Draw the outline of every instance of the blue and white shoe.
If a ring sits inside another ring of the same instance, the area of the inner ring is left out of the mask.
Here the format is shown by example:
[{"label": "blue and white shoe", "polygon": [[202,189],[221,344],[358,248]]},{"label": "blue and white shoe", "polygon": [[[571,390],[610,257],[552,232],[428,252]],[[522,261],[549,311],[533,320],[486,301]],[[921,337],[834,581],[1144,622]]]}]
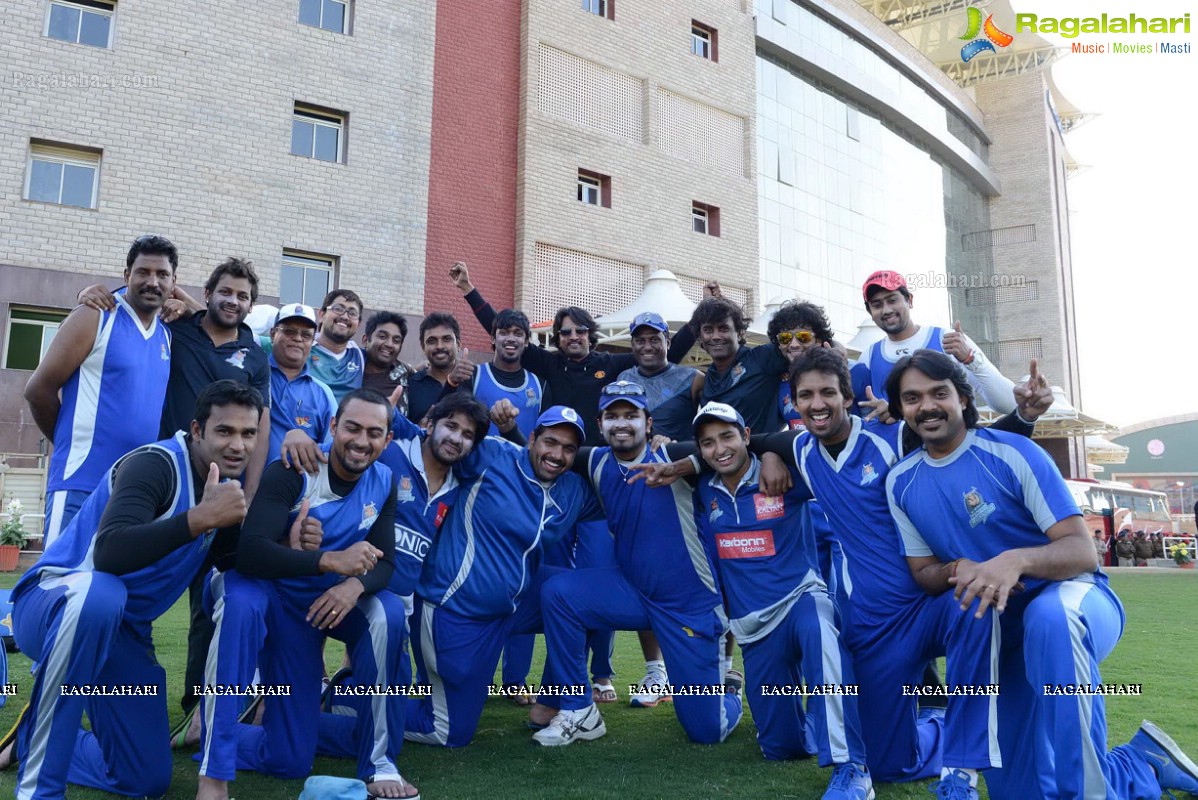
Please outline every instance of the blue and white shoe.
[{"label": "blue and white shoe", "polygon": [[866,767],[850,763],[836,764],[826,792],[823,796],[823,800],[873,800],[875,796],[871,777]]},{"label": "blue and white shoe", "polygon": [[976,789],[970,785],[970,779],[968,774],[960,770],[953,770],[949,775],[930,785],[929,790],[940,800],[978,800],[979,795]]},{"label": "blue and white shoe", "polygon": [[1198,795],[1198,766],[1181,749],[1172,738],[1152,722],[1144,720],[1138,732],[1131,739],[1129,743],[1143,754],[1155,771],[1162,789],[1183,791]]}]

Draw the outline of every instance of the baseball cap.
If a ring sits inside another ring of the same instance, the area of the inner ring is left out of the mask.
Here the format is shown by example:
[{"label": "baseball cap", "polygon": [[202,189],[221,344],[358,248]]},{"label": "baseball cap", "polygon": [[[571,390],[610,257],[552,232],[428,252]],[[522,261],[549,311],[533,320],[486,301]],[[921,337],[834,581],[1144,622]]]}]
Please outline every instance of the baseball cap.
[{"label": "baseball cap", "polygon": [[868,302],[870,288],[874,286],[880,287],[889,292],[901,289],[909,291],[906,280],[900,273],[890,270],[879,270],[872,273],[866,280],[862,288],[864,300]]},{"label": "baseball cap", "polygon": [[746,428],[742,415],[729,405],[717,402],[709,402],[700,408],[692,423],[692,429],[696,431],[701,424],[710,420],[717,420],[735,424],[742,428]]},{"label": "baseball cap", "polygon": [[278,325],[286,320],[294,318],[302,318],[310,322],[314,327],[317,325],[315,312],[312,307],[298,303],[285,305],[281,307],[275,319],[274,325]]},{"label": "baseball cap", "polygon": [[638,327],[648,326],[658,331],[668,333],[668,326],[660,315],[653,312],[642,312],[636,316],[630,324],[628,332],[633,333]]},{"label": "baseball cap", "polygon": [[626,401],[638,408],[647,409],[647,398],[645,390],[640,384],[622,380],[605,385],[601,392],[597,408],[602,411],[614,403],[620,401]]},{"label": "baseball cap", "polygon": [[571,424],[578,430],[581,440],[585,440],[586,436],[585,429],[577,413],[573,408],[561,405],[556,405],[549,408],[538,417],[535,427],[550,427],[563,424]]}]

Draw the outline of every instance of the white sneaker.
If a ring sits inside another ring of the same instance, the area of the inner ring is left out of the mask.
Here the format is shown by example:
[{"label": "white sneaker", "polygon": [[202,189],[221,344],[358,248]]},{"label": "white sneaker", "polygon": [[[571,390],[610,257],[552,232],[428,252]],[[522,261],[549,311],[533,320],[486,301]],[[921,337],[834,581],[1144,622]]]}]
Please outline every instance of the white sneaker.
[{"label": "white sneaker", "polygon": [[574,711],[564,710],[555,715],[547,727],[534,734],[532,739],[544,746],[565,746],[576,740],[592,740],[602,737],[606,732],[605,724],[596,705],[592,704],[585,708]]},{"label": "white sneaker", "polygon": [[662,702],[673,702],[667,673],[663,671],[650,670],[645,676],[640,683],[634,686],[630,696],[630,706],[637,708],[651,708]]}]

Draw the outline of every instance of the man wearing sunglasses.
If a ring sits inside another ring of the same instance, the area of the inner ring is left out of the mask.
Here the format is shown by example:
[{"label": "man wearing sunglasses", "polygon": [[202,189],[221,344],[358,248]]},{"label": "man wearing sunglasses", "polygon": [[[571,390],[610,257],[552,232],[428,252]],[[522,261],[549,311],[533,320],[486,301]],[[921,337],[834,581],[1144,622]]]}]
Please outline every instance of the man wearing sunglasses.
[{"label": "man wearing sunglasses", "polygon": [[330,423],[336,411],[337,404],[330,388],[310,374],[309,357],[316,334],[316,315],[311,307],[300,304],[291,304],[281,308],[271,329],[272,351],[268,358],[270,365],[272,402],[268,463],[281,458],[285,463],[314,474],[322,463],[318,446],[330,440]]}]

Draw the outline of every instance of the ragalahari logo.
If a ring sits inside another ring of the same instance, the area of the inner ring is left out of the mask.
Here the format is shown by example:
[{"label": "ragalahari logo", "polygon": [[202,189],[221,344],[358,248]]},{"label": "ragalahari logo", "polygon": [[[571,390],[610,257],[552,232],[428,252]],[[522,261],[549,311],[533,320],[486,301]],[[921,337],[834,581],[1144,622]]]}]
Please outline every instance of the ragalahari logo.
[{"label": "ragalahari logo", "polygon": [[[993,15],[987,16],[983,25],[983,15],[980,9],[973,7],[967,8],[968,22],[967,32],[959,38],[968,42],[961,49],[961,60],[967,63],[981,53],[987,51],[996,52],[994,45],[1005,48],[1013,42],[1013,36],[1002,31],[994,24]],[[978,38],[980,32],[984,32],[985,38]]]}]

